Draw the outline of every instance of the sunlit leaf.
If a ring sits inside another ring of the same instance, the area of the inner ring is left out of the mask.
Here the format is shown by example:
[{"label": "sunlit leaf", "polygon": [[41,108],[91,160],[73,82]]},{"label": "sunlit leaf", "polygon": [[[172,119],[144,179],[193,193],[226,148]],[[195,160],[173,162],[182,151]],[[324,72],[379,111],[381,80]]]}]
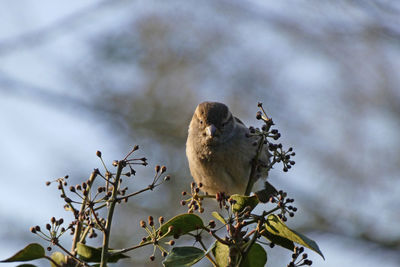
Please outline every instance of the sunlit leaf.
[{"label": "sunlit leaf", "polygon": [[267,221],[265,225],[267,231],[273,234],[287,239],[306,247],[318,253],[323,259],[324,257],[318,246],[316,242],[302,234],[296,232],[296,231],[292,230],[285,225],[279,218],[276,214],[272,214],[268,216]]},{"label": "sunlit leaf", "polygon": [[295,246],[293,242],[293,241],[290,240],[286,238],[282,237],[278,235],[272,234],[272,233],[268,231],[264,231],[263,230],[262,235],[273,243],[282,247],[286,248],[291,251],[293,251]]},{"label": "sunlit leaf", "polygon": [[[84,244],[82,243],[78,243],[77,246],[77,252],[80,258],[85,261],[90,262],[100,262],[101,260],[101,255],[102,249],[101,247],[97,248],[92,247]],[[109,252],[108,262],[112,263],[117,261],[123,258],[129,258],[129,256],[117,252],[113,253],[114,250],[110,249]]]},{"label": "sunlit leaf", "polygon": [[278,194],[278,192],[276,188],[271,184],[267,181],[265,181],[264,184],[264,189],[261,190],[254,193],[258,198],[260,202],[265,203],[266,203],[269,201],[270,197]]},{"label": "sunlit leaf", "polygon": [[226,224],[226,222],[222,215],[215,211],[213,211],[212,214],[212,216],[221,222],[221,223]]},{"label": "sunlit leaf", "polygon": [[240,266],[243,267],[264,267],[267,261],[267,254],[264,248],[260,245],[256,243],[254,243],[250,249],[246,257],[242,262]]},{"label": "sunlit leaf", "polygon": [[[191,232],[191,231],[203,228],[204,226],[202,219],[198,216],[194,214],[181,214],[174,217],[162,225],[158,231],[158,232],[161,231],[163,235],[167,233],[168,232],[166,236],[182,235]],[[168,231],[170,226],[172,226],[172,229],[169,233]]]},{"label": "sunlit leaf", "polygon": [[[254,243],[250,249],[245,259],[242,260],[240,267],[264,267],[267,261],[267,253],[261,245]],[[218,266],[229,266],[229,246],[216,241],[213,249],[213,253]]]},{"label": "sunlit leaf", "polygon": [[[51,256],[52,259],[58,264],[62,266],[62,265],[66,263],[66,260],[65,255],[60,252],[54,252]],[[56,266],[52,261],[51,263],[51,267],[56,267]]]},{"label": "sunlit leaf", "polygon": [[174,247],[163,262],[164,267],[170,267],[191,266],[199,261],[205,256],[205,252],[201,249],[194,247]]},{"label": "sunlit leaf", "polygon": [[43,258],[45,255],[45,251],[43,247],[39,244],[35,243],[33,243],[28,245],[23,249],[21,250],[11,257],[5,260],[1,261],[2,262],[9,262],[28,261]]},{"label": "sunlit leaf", "polygon": [[232,210],[235,212],[239,212],[243,210],[244,208],[249,207],[250,207],[250,210],[254,209],[259,202],[258,197],[254,195],[252,196],[247,196],[235,194],[230,197],[230,198],[234,200],[235,200],[236,203],[232,205]]},{"label": "sunlit leaf", "polygon": [[212,250],[213,254],[218,265],[219,266],[228,266],[229,264],[229,248],[228,246],[217,241],[216,240],[214,248]]}]

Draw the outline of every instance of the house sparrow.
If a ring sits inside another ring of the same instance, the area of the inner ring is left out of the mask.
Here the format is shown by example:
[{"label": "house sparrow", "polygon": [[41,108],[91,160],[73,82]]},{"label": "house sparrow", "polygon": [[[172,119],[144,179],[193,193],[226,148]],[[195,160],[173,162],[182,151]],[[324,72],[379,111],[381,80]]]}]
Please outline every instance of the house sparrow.
[{"label": "house sparrow", "polygon": [[[226,105],[218,102],[203,102],[197,106],[189,126],[187,142],[186,143],[186,153],[188,160],[191,174],[197,184],[202,184],[201,190],[210,194],[215,194],[219,192],[223,192],[227,194],[244,194],[251,170],[252,162],[256,155],[257,147],[252,143],[259,141],[259,137],[255,136],[248,137],[249,129],[244,125],[242,121],[233,116]],[[260,162],[268,163],[267,151],[263,151],[259,157]],[[256,176],[262,176],[268,174],[259,172]]]}]

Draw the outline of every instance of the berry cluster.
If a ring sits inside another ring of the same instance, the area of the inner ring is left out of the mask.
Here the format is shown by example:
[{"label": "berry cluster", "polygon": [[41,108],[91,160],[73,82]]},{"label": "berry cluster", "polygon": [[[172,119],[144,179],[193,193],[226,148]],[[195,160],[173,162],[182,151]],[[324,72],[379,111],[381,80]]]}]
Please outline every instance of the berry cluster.
[{"label": "berry cluster", "polygon": [[[173,230],[173,226],[169,226],[168,230],[165,234],[160,230],[155,229],[154,218],[151,216],[149,216],[147,221],[149,222],[147,224],[146,221],[142,220],[140,222],[140,226],[145,229],[148,235],[147,237],[143,237],[141,243],[141,245],[152,243],[153,245],[153,252],[151,256],[149,257],[151,261],[155,261],[155,253],[157,249],[160,250],[162,257],[166,257],[168,254],[167,250],[162,246],[161,245],[160,241],[165,237]],[[158,220],[160,229],[164,222],[164,217],[160,216]],[[172,246],[175,244],[175,240],[170,240],[167,242],[163,242],[166,244]]]},{"label": "berry cluster", "polygon": [[265,166],[261,166],[257,161],[258,167],[262,167],[267,169],[268,172],[272,168],[274,164],[282,162],[283,166],[283,171],[286,172],[296,163],[290,158],[296,155],[291,146],[288,150],[284,150],[281,143],[276,144],[272,142],[272,140],[276,141],[282,136],[277,129],[270,129],[274,124],[273,119],[268,117],[262,105],[262,103],[258,103],[258,107],[262,110],[256,113],[256,119],[260,120],[264,123],[261,128],[254,128],[253,126],[249,127],[249,133],[246,134],[246,137],[250,137],[257,136],[260,138],[259,141],[252,142],[254,146],[258,146],[260,153],[264,146],[268,149],[267,153],[270,157],[270,162]]},{"label": "berry cluster", "polygon": [[[294,248],[294,252],[292,255],[292,261],[286,266],[289,267],[294,267],[307,265],[310,266],[312,265],[312,261],[307,259],[308,256],[307,253],[302,253],[304,252],[304,248],[295,246]],[[301,254],[301,258],[300,256]]]},{"label": "berry cluster", "polygon": [[[133,193],[128,194],[128,187],[122,187],[123,177],[130,177],[136,174],[134,167],[136,165],[147,166],[147,159],[143,157],[139,158],[132,157],[133,153],[140,148],[135,145],[132,150],[120,161],[115,160],[111,163],[117,170],[109,170],[103,161],[101,152],[97,150],[96,155],[100,160],[104,168],[103,174],[99,169],[94,169],[89,178],[83,182],[74,186],[70,186],[68,191],[67,176],[51,181],[46,182],[47,187],[53,183],[58,183],[58,189],[61,193],[60,196],[65,202],[64,208],[73,213],[74,219],[69,225],[67,229],[59,227],[63,223],[63,219],[57,220],[53,217],[50,224],[45,225],[50,234],[43,233],[39,226],[32,227],[31,232],[37,234],[46,240],[59,247],[73,259],[81,264],[86,265],[83,261],[76,257],[77,249],[76,251],[77,242],[86,243],[86,238],[96,238],[99,232],[104,236],[109,235],[112,215],[108,213],[106,218],[100,217],[99,211],[107,206],[109,210],[114,210],[114,206],[121,203],[122,201],[127,202],[129,198],[149,190],[152,190],[171,178],[169,175],[164,175],[167,170],[165,166],[156,165],[155,170],[155,174],[150,185],[143,189]],[[69,252],[59,244],[59,237],[68,230],[74,237],[71,252]],[[153,226],[154,222],[149,216],[149,225]],[[166,250],[160,247],[163,255],[166,255]],[[163,218],[159,219],[161,225],[163,222]],[[155,238],[153,244],[157,243]],[[104,248],[107,250],[108,244]],[[47,250],[51,250],[50,246]],[[128,171],[123,170],[128,169]],[[161,235],[161,233],[156,234]]]},{"label": "berry cluster", "polygon": [[295,152],[293,152],[293,148],[291,147],[286,151],[285,152],[282,148],[282,143],[276,144],[269,143],[268,148],[268,149],[272,154],[273,158],[272,159],[272,164],[282,162],[283,166],[283,171],[286,172],[294,165],[295,165],[295,161],[291,160],[291,156],[295,156]]},{"label": "berry cluster", "polygon": [[[203,186],[201,182],[198,185],[194,182],[192,182],[191,185],[190,198],[185,200],[182,200],[181,203],[182,206],[188,205],[188,213],[193,213],[194,211],[198,211],[201,213],[205,212],[203,206],[202,208],[202,203],[204,196],[200,195],[200,188]],[[185,196],[189,194],[186,192],[187,191],[183,191],[181,196]]]},{"label": "berry cluster", "polygon": [[280,190],[277,195],[271,196],[269,200],[272,203],[277,203],[277,207],[281,208],[280,209],[280,213],[278,215],[279,218],[286,222],[287,220],[286,214],[288,214],[290,218],[294,216],[296,211],[297,211],[297,208],[289,204],[294,202],[294,199],[290,198],[287,198],[287,193]]},{"label": "berry cluster", "polygon": [[[30,231],[43,239],[48,242],[52,245],[59,245],[59,239],[67,230],[71,228],[71,224],[66,230],[65,228],[61,226],[64,222],[63,218],[58,219],[58,220],[54,217],[50,218],[50,223],[46,224],[46,229],[48,233],[42,231],[39,225],[30,228]],[[48,246],[46,250],[51,251],[52,250],[52,246]]]}]

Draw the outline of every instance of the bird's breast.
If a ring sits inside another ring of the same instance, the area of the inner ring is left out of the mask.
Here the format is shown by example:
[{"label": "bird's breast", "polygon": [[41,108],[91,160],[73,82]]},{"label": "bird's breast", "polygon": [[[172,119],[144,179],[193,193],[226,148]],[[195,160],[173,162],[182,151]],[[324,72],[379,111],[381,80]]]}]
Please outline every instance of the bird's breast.
[{"label": "bird's breast", "polygon": [[216,151],[215,146],[205,145],[200,148],[197,155],[198,155],[200,161],[208,162],[214,160],[217,156],[218,153]]}]

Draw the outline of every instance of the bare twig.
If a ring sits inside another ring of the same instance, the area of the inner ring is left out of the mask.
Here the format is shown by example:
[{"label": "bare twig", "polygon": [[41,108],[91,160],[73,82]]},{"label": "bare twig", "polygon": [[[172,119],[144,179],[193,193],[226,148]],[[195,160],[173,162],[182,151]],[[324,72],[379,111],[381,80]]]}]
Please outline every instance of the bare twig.
[{"label": "bare twig", "polygon": [[111,199],[109,208],[107,218],[105,229],[103,236],[103,241],[100,267],[105,267],[107,266],[108,254],[108,249],[110,238],[111,230],[111,226],[114,212],[115,206],[118,200],[117,196],[118,192],[118,190],[121,174],[124,167],[125,161],[118,161],[117,173],[116,173]]},{"label": "bare twig", "polygon": [[[218,267],[218,266],[215,260],[207,253],[207,254],[204,255],[210,260],[211,264],[212,263],[214,267]],[[203,249],[207,252],[207,249],[205,245],[201,239],[199,240],[198,240]]]},{"label": "bare twig", "polygon": [[256,155],[253,161],[251,171],[249,177],[248,183],[246,187],[245,194],[247,196],[249,196],[251,192],[253,186],[256,180],[256,172],[258,164],[258,160],[262,150],[264,142],[264,137],[262,136],[259,141]]},{"label": "bare twig", "polygon": [[90,267],[90,265],[83,261],[78,258],[70,252],[57,242],[54,244],[56,245],[62,250],[66,253],[72,258],[76,261],[84,266]]},{"label": "bare twig", "polygon": [[[76,255],[76,246],[80,237],[82,229],[82,223],[80,220],[79,216],[80,216],[85,213],[84,212],[86,207],[87,200],[88,202],[89,193],[88,195],[84,197],[81,207],[80,211],[79,211],[77,223],[71,249],[71,253],[74,255]],[[90,192],[90,188],[95,179],[97,175],[97,172],[93,171],[90,176],[87,184],[88,188],[87,187],[88,192]]]}]

